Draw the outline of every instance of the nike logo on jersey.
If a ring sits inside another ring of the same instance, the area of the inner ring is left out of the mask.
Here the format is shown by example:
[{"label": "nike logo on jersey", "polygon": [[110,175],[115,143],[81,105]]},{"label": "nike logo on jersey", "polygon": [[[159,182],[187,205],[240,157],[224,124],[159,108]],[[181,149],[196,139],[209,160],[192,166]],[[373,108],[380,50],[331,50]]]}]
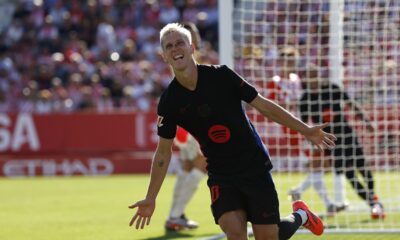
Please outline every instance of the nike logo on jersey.
[{"label": "nike logo on jersey", "polygon": [[163,125],[162,120],[163,122],[164,117],[160,116],[158,116],[157,123],[157,127],[162,127]]}]

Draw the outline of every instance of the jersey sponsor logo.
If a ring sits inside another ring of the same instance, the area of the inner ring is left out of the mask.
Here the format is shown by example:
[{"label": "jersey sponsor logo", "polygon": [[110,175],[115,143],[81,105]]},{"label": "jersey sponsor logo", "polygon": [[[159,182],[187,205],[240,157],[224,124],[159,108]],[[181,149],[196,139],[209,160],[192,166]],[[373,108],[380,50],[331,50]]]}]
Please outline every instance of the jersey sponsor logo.
[{"label": "jersey sponsor logo", "polygon": [[231,134],[229,128],[225,127],[227,126],[219,125],[213,125],[208,131],[208,135],[211,140],[216,143],[225,143],[230,140]]},{"label": "jersey sponsor logo", "polygon": [[158,116],[157,121],[157,127],[162,127],[163,125],[162,120],[163,122],[164,117],[160,116]]}]

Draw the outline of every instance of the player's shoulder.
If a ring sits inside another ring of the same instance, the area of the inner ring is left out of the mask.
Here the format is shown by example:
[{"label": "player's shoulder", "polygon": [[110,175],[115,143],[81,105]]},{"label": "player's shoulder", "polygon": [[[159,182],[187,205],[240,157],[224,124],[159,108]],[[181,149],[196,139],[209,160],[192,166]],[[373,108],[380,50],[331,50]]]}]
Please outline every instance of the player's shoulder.
[{"label": "player's shoulder", "polygon": [[[224,80],[230,79],[233,74],[232,73],[228,66],[224,65],[206,64],[199,64],[198,67],[199,73],[202,77],[200,78],[206,79],[209,83],[210,84],[222,84],[226,81]],[[217,80],[219,81],[214,81]]]},{"label": "player's shoulder", "polygon": [[160,115],[166,115],[167,112],[170,112],[174,110],[177,102],[179,102],[179,100],[177,96],[177,89],[172,85],[174,85],[172,81],[168,86],[162,93],[159,99],[158,103],[158,107],[157,107],[159,116]]},{"label": "player's shoulder", "polygon": [[223,71],[228,69],[229,68],[225,65],[208,64],[198,64],[198,67],[200,71]]},{"label": "player's shoulder", "polygon": [[176,78],[174,78],[163,91],[160,97],[160,102],[164,102],[170,97],[175,95],[174,92],[177,87],[177,82]]}]

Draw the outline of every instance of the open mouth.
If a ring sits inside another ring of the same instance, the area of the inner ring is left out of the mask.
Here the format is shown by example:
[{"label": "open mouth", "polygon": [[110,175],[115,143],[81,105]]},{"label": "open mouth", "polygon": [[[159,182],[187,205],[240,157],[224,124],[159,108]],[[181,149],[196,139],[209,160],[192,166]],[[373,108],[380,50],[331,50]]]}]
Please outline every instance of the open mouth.
[{"label": "open mouth", "polygon": [[183,59],[184,55],[180,54],[175,56],[172,58],[175,60]]}]

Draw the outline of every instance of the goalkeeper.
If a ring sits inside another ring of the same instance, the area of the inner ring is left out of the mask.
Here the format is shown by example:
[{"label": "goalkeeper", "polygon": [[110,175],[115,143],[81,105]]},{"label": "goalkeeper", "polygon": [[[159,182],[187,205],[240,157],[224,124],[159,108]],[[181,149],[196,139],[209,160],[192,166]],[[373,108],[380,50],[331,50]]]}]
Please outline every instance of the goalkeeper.
[{"label": "goalkeeper", "polygon": [[247,221],[251,222],[255,239],[289,239],[302,224],[317,236],[323,234],[323,224],[320,218],[312,213],[303,201],[293,202],[293,213],[287,218],[280,218],[278,197],[270,171],[272,166],[268,152],[262,143],[258,134],[246,115],[241,102],[245,101],[265,116],[275,121],[299,132],[320,149],[334,147],[335,136],[321,130],[328,124],[309,126],[275,103],[261,96],[254,87],[227,66],[197,64],[193,56],[194,48],[189,31],[179,24],[173,23],[165,26],[160,32],[160,41],[164,60],[173,68],[175,76],[161,97],[158,106],[158,129],[159,141],[152,163],[150,181],[145,199],[128,206],[137,210],[130,222],[130,226],[134,225],[137,229],[149,224],[156,205],[156,199],[166,175],[171,156],[171,150],[176,133],[177,126],[183,127],[198,140],[204,155],[207,159],[208,181],[211,197],[211,207],[214,219],[229,239],[247,239]]},{"label": "goalkeeper", "polygon": [[[298,104],[302,94],[302,89],[300,76],[297,74],[300,58],[300,54],[298,49],[292,46],[287,46],[279,50],[279,69],[278,74],[273,77],[268,83],[267,88],[269,93],[268,98],[275,101],[282,106],[300,115]],[[323,178],[323,169],[329,161],[323,161],[324,156],[324,152],[318,151],[300,151],[295,147],[300,145],[300,137],[297,132],[284,126],[280,126],[283,134],[287,137],[289,142],[292,147],[289,154],[295,154],[306,155],[309,160],[309,168],[310,172],[305,180],[297,186],[289,191],[293,201],[299,200],[302,194],[308,187],[313,186],[318,194],[324,202],[328,215],[332,215],[338,211],[343,210],[343,206],[338,206],[332,202],[328,196]]]},{"label": "goalkeeper", "polygon": [[323,201],[326,208],[327,215],[332,216],[341,211],[346,209],[347,205],[343,204],[337,204],[330,199],[323,179],[325,171],[331,167],[331,161],[330,154],[328,150],[323,151],[319,151],[314,149],[306,149],[305,153],[309,160],[307,167],[308,174],[306,178],[294,188],[290,189],[289,194],[293,202],[300,199],[303,192],[307,190],[311,185],[315,190],[319,196]]},{"label": "goalkeeper", "polygon": [[[326,122],[330,123],[325,130],[334,134],[337,136],[337,146],[332,152],[332,156],[334,160],[335,177],[334,182],[334,193],[337,206],[345,206],[344,193],[345,186],[341,176],[345,175],[352,187],[356,192],[371,208],[371,216],[373,219],[384,218],[385,216],[382,205],[374,191],[374,181],[371,170],[369,169],[360,144],[355,133],[347,121],[341,104],[344,103],[351,109],[355,111],[357,117],[365,121],[368,130],[372,132],[374,128],[370,122],[364,115],[361,110],[355,102],[351,100],[347,93],[343,92],[337,85],[329,83],[324,83],[319,80],[320,74],[320,70],[317,66],[311,65],[308,70],[308,75],[303,85],[304,91],[301,101],[300,107],[301,117],[303,121],[311,120],[315,124]],[[358,178],[357,173],[360,173],[364,180],[366,188]]]}]

